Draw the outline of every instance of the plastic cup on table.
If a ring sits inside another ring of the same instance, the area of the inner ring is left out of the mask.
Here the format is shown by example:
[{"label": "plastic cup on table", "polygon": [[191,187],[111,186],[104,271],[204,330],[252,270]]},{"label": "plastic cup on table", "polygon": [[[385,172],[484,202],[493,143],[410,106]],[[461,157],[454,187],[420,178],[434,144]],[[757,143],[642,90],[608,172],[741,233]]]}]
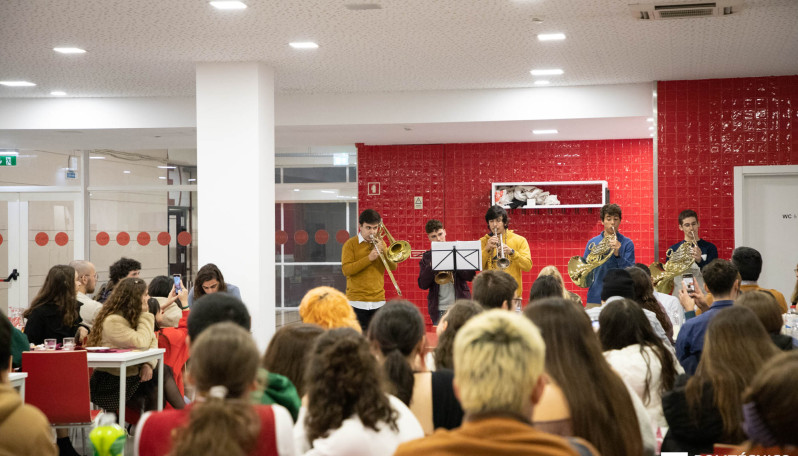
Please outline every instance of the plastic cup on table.
[{"label": "plastic cup on table", "polygon": [[45,350],[56,350],[57,343],[57,339],[46,339],[44,340]]},{"label": "plastic cup on table", "polygon": [[65,337],[63,340],[62,349],[68,351],[74,350],[75,348],[75,338],[71,337]]}]

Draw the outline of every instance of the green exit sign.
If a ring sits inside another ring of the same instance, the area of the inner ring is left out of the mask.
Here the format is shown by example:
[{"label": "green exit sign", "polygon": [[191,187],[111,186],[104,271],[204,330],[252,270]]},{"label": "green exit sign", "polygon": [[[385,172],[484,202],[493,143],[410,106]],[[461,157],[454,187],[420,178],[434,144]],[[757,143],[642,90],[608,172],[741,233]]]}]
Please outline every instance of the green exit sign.
[{"label": "green exit sign", "polygon": [[0,166],[16,166],[17,162],[17,156],[0,156]]}]

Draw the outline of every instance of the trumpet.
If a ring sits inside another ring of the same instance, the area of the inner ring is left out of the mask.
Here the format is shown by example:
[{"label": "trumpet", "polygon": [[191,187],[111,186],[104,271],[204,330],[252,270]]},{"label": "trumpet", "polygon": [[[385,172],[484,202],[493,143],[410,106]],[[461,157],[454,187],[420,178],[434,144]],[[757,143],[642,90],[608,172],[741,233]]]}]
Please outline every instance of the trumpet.
[{"label": "trumpet", "polygon": [[372,234],[370,238],[370,241],[378,252],[378,255],[381,260],[390,279],[393,284],[398,295],[403,296],[397,282],[390,269],[387,261],[384,252],[379,249],[380,240]]},{"label": "trumpet", "polygon": [[589,250],[589,254],[584,259],[579,256],[574,256],[569,260],[568,267],[568,272],[574,284],[582,288],[587,288],[591,286],[594,280],[593,270],[602,265],[612,257],[613,253],[613,245],[617,237],[613,228],[613,235],[604,237],[598,244],[592,243],[588,246]]},{"label": "trumpet", "polygon": [[504,244],[502,240],[502,236],[498,234],[495,235],[498,237],[499,243],[497,254],[492,260],[499,269],[503,270],[509,267],[511,263],[510,259],[505,257],[504,252]]}]

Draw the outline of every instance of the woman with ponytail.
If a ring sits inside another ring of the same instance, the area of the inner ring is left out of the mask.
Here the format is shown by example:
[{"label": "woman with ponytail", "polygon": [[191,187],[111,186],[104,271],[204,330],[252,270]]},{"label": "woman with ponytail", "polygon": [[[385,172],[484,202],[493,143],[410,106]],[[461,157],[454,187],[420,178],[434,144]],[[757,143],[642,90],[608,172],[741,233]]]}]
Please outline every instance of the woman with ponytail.
[{"label": "woman with ponytail", "polygon": [[294,455],[292,435],[293,420],[287,410],[277,405],[250,405],[250,393],[255,389],[259,358],[258,349],[250,334],[235,323],[225,322],[215,324],[205,329],[191,346],[191,362],[187,380],[197,391],[197,400],[182,410],[167,410],[145,414],[137,428],[134,445],[135,454],[143,456],[164,455],[176,456],[204,454],[234,456],[257,455]]},{"label": "woman with ponytail", "polygon": [[358,332],[350,328],[340,328],[327,331],[318,338],[312,350],[305,375],[305,404],[300,411],[297,423],[294,429],[294,441],[298,454],[314,456],[321,455],[344,455],[373,456],[393,454],[398,445],[403,442],[423,437],[423,430],[414,416],[403,402],[384,392],[381,372],[376,360],[370,351],[368,343]]},{"label": "woman with ponytail", "polygon": [[408,405],[421,424],[425,434],[429,435],[437,428],[455,429],[461,425],[463,412],[453,390],[453,371],[449,369],[439,369],[431,373],[425,368],[423,358],[425,346],[425,328],[424,321],[417,307],[408,301],[394,300],[384,306],[375,314],[368,328],[368,338],[375,353],[393,387],[393,393],[403,402]]}]

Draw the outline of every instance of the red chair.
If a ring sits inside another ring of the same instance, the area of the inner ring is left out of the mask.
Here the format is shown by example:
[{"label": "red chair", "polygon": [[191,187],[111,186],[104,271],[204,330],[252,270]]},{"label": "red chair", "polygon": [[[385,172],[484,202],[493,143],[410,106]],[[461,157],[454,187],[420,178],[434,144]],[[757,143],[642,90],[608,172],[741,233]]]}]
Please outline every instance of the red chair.
[{"label": "red chair", "polygon": [[89,374],[86,351],[44,351],[22,352],[22,371],[29,373],[26,382],[26,403],[36,406],[44,413],[54,428],[80,428],[83,432],[83,449],[87,448],[85,434],[86,427],[90,427],[96,417],[101,411],[91,409],[89,386]]}]

